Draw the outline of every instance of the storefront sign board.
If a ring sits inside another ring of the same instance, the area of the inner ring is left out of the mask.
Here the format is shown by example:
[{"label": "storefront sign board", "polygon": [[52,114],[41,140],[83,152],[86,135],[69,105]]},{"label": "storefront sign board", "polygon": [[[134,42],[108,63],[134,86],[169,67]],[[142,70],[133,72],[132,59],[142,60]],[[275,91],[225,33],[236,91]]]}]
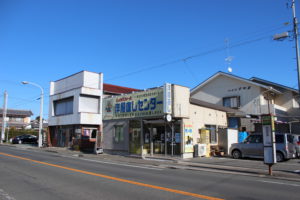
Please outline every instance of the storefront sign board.
[{"label": "storefront sign board", "polygon": [[130,94],[108,98],[104,99],[103,104],[104,102],[103,111],[103,120],[120,119],[128,118],[145,117],[160,116],[164,115],[163,106],[164,91],[163,88],[158,88],[154,89]]}]

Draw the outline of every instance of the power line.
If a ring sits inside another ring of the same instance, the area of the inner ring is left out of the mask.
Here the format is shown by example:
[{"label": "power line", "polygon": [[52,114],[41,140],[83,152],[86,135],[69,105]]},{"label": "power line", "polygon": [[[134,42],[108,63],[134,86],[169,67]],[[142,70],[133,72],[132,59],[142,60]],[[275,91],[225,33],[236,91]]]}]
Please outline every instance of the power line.
[{"label": "power line", "polygon": [[[144,72],[169,66],[170,65],[182,62],[184,63],[185,67],[189,72],[189,73],[193,74],[193,78],[198,81],[191,69],[187,64],[187,61],[200,57],[215,53],[220,51],[224,51],[227,47],[221,46],[223,47],[220,47],[203,52],[189,56],[184,57],[170,61],[160,64],[147,67],[131,72],[121,75],[113,77],[109,79],[106,80],[109,81],[122,78]],[[267,38],[271,38],[273,36],[265,36],[249,40],[250,36],[247,37],[248,40],[242,39],[237,42],[236,42],[229,46],[231,49],[246,45],[263,40]],[[254,35],[261,35],[265,33],[277,30],[283,28],[282,24],[280,27],[273,28],[274,27],[274,25],[271,30],[268,30],[260,33],[256,31]],[[86,86],[89,86],[93,85],[98,83],[94,81],[90,81]],[[44,90],[48,90],[51,88],[49,87],[45,87]],[[74,85],[68,85],[68,87],[76,86],[76,84],[72,84]],[[20,104],[16,106],[25,105],[29,103],[27,103],[23,104]],[[32,100],[34,101],[28,102],[31,103],[37,100]],[[50,95],[45,96],[50,98]],[[6,80],[0,80],[1,81],[8,81]],[[31,100],[27,100],[25,101],[29,101]]]},{"label": "power line", "polygon": [[[216,52],[224,50],[224,49],[223,45],[222,47],[214,49],[210,51],[194,55],[181,58],[166,62],[156,65],[152,65],[149,67],[142,68],[142,69],[131,72],[121,75],[113,77],[109,79],[106,80],[109,81],[130,76],[135,74],[160,68],[173,64],[175,64],[183,61],[184,60],[186,61],[193,58],[202,56],[210,54]],[[271,32],[276,31],[280,29],[286,28],[289,23],[285,23],[278,26],[279,25],[274,25],[267,28],[267,30],[261,31],[256,31],[252,33],[247,35],[246,37],[235,42],[236,45],[230,46],[228,48],[232,48],[244,45],[249,43],[254,42],[261,40],[260,38],[248,41],[251,37],[252,39],[254,35],[256,37]],[[43,89],[45,90],[49,90],[51,88],[47,87]],[[272,36],[268,36],[262,39],[268,38],[272,38]],[[91,82],[90,81],[91,85],[97,83],[95,82]],[[73,85],[69,85],[67,86],[71,86]]]}]

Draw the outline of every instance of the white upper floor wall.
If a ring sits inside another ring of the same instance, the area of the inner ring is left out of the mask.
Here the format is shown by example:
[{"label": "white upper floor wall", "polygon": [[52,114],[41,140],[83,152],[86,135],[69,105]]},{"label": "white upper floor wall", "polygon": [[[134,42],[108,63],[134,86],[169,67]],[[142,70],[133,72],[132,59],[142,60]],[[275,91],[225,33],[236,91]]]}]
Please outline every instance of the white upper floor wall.
[{"label": "white upper floor wall", "polygon": [[100,125],[102,124],[102,105],[103,83],[103,73],[96,73],[85,71],[83,71],[67,77],[54,82],[50,82],[50,90],[49,113],[49,126],[68,125],[77,124]]},{"label": "white upper floor wall", "polygon": [[[250,80],[241,78],[233,75],[221,72],[219,72],[199,85],[191,91],[191,97],[197,99],[218,105],[227,106],[223,103],[228,103],[229,105],[231,100],[231,104],[238,100],[236,108],[248,114],[256,115],[267,114],[270,112],[276,114],[275,110],[284,112],[291,113],[293,109],[298,108],[299,106],[295,98],[294,91],[286,90],[279,90],[273,87],[254,82]],[[268,103],[268,97],[270,100]]]}]

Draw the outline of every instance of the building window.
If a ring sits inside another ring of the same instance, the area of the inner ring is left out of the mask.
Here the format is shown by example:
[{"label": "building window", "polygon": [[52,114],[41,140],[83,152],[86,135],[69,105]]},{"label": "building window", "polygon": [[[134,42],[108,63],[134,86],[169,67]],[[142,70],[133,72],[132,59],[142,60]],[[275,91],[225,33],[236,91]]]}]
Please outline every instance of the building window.
[{"label": "building window", "polygon": [[238,96],[235,96],[231,97],[224,97],[223,100],[223,106],[226,107],[235,108],[239,108],[240,106],[240,97]]},{"label": "building window", "polygon": [[98,130],[93,128],[84,128],[83,131],[82,138],[85,139],[96,139]]},{"label": "building window", "polygon": [[217,137],[216,126],[214,125],[205,125],[206,129],[209,130],[209,135],[210,143],[213,144],[217,144]]},{"label": "building window", "polygon": [[294,108],[299,108],[299,102],[294,98],[292,99],[293,107]]},{"label": "building window", "polygon": [[97,135],[97,132],[99,132],[95,129],[93,129],[90,136],[91,139],[96,139]]},{"label": "building window", "polygon": [[121,125],[117,125],[115,126],[114,127],[114,141],[118,143],[118,142],[122,142],[124,139],[123,126]]},{"label": "building window", "polygon": [[80,95],[80,97],[79,104],[80,104],[79,108],[79,112],[95,113],[99,113],[99,99],[101,99],[97,96]]},{"label": "building window", "polygon": [[55,101],[54,102],[54,115],[57,116],[62,115],[73,114],[73,97],[69,98],[63,99]]}]

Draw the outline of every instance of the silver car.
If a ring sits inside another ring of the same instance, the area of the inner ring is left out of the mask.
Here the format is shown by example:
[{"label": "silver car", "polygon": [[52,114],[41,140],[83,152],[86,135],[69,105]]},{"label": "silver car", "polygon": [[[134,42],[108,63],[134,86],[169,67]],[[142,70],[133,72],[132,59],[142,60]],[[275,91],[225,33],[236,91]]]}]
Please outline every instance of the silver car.
[{"label": "silver car", "polygon": [[[231,145],[230,150],[231,156],[236,159],[244,157],[262,158],[264,157],[263,142],[263,135],[260,133],[250,134],[242,143],[235,143]],[[283,133],[276,133],[275,137],[276,145],[276,156],[277,162],[280,162],[288,159],[295,158],[296,152],[296,148],[294,144],[293,143],[293,137],[291,134]]]},{"label": "silver car", "polygon": [[295,149],[296,147],[296,154],[299,159],[300,157],[300,135],[293,134]]}]

